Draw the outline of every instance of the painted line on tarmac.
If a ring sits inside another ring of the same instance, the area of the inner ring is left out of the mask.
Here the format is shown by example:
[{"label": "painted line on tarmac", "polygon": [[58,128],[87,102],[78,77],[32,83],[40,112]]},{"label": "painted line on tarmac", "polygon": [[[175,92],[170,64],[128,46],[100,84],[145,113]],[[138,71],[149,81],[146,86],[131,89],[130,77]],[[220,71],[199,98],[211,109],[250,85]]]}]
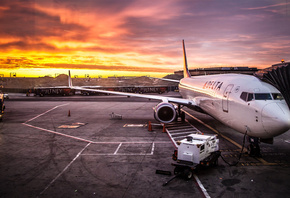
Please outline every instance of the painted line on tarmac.
[{"label": "painted line on tarmac", "polygon": [[71,138],[82,141],[90,143],[92,143],[94,142],[86,139],[85,139],[74,136],[69,135],[54,131],[46,129],[39,127],[34,126],[29,124],[23,123],[22,123],[23,125],[34,128],[40,130],[55,134]]},{"label": "painted line on tarmac", "polygon": [[30,118],[32,119],[25,121],[27,122],[22,123],[23,125],[37,129],[51,133],[52,133],[63,136],[71,138],[78,140],[84,141],[87,142],[92,143],[94,142],[83,138],[78,137],[69,135],[62,133],[50,130],[35,126],[28,124],[27,123],[38,118],[43,115],[44,115],[49,112],[55,109],[69,104],[70,103],[65,103],[67,104],[58,105],[48,110],[43,113],[38,115],[33,118]]},{"label": "painted line on tarmac", "polygon": [[55,181],[69,168],[72,164],[81,154],[91,143],[88,143],[75,157],[60,173],[51,181],[39,195],[42,195]]},{"label": "painted line on tarmac", "polygon": [[121,147],[123,143],[126,144],[127,142],[120,142],[118,146],[114,153],[102,153],[86,154],[82,154],[80,155],[87,156],[141,156],[154,155],[155,145],[156,142],[147,142],[151,144],[152,144],[151,151],[150,153],[118,153],[118,152]]},{"label": "painted line on tarmac", "polygon": [[[58,132],[47,129],[46,129],[29,124],[26,123],[33,121],[41,116],[46,114],[55,109],[69,104],[70,103],[65,103],[67,104],[58,105],[46,111],[45,112],[38,115],[28,120],[21,124],[23,124],[23,125],[47,132],[56,134],[62,136],[74,139],[86,142],[96,144],[120,144],[125,143],[132,144],[136,144],[153,143],[151,142],[153,141],[149,141],[131,142],[121,142],[123,141],[115,142],[95,142],[91,140],[89,140],[75,136],[73,136]],[[157,141],[159,142],[152,142],[154,143],[172,143],[168,141]]]},{"label": "painted line on tarmac", "polygon": [[83,156],[149,156],[154,154],[151,153],[116,153],[118,154],[110,153],[100,153],[98,154],[80,154]]},{"label": "painted line on tarmac", "polygon": [[23,123],[27,123],[38,118],[39,117],[46,114],[47,113],[59,107],[60,107],[70,104],[68,103],[60,105],[59,105],[52,108],[43,113],[38,115],[33,118],[32,117],[29,121],[28,119],[26,122]]},{"label": "painted line on tarmac", "polygon": [[154,143],[165,144],[172,143],[169,141],[160,141],[154,142],[150,141],[134,142],[136,141],[130,142],[121,142],[123,141],[115,142],[96,142],[82,138],[75,136],[73,136],[58,132],[46,129],[39,127],[24,123],[22,123],[23,125],[40,130],[47,132],[56,134],[62,136],[86,142],[94,144],[150,144]]},{"label": "painted line on tarmac", "polygon": [[170,144],[173,142],[169,141],[153,141],[155,142],[149,141],[142,141],[138,142],[132,141],[134,142],[128,142],[121,141],[117,142],[91,142],[94,144],[121,144],[119,143],[126,144],[153,144],[151,143],[158,144],[169,144],[170,142]]},{"label": "painted line on tarmac", "polygon": [[153,142],[152,144],[151,155],[153,155],[155,147],[155,143]]},{"label": "painted line on tarmac", "polygon": [[154,142],[150,141],[134,142],[136,141],[130,142],[121,142],[123,141],[115,142],[105,142],[107,141],[101,142],[96,142],[82,138],[75,136],[73,136],[58,132],[46,129],[39,127],[24,123],[22,123],[23,125],[47,132],[56,134],[62,136],[86,142],[94,144],[150,144],[154,143],[163,144],[168,144],[172,142],[168,141],[160,141]]},{"label": "painted line on tarmac", "polygon": [[210,197],[205,188],[199,179],[196,174],[193,174],[194,177],[196,181],[204,196],[204,197],[209,198],[210,198]]},{"label": "painted line on tarmac", "polygon": [[265,160],[259,157],[260,158],[257,157],[256,159],[260,161],[263,165],[274,166],[278,165],[278,163],[272,163],[268,162]]},{"label": "painted line on tarmac", "polygon": [[161,144],[172,143],[169,141],[160,141],[154,142],[150,141],[134,142],[136,141],[130,142],[121,142],[123,141],[115,142],[96,142],[82,138],[75,136],[73,136],[58,132],[46,129],[39,127],[24,123],[22,123],[23,125],[40,130],[55,134],[66,137],[71,138],[73,139],[82,141],[94,144],[148,144],[157,143]]},{"label": "painted line on tarmac", "polygon": [[116,155],[122,145],[122,144],[121,142],[114,153],[114,155]]}]

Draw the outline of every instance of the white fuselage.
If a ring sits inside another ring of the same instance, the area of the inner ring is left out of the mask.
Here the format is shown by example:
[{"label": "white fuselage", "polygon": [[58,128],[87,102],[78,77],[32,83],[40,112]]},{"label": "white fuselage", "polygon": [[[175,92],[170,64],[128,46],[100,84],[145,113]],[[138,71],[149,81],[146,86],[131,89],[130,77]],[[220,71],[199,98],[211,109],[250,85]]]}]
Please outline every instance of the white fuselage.
[{"label": "white fuselage", "polygon": [[179,88],[182,97],[193,101],[205,112],[226,125],[242,133],[246,133],[250,136],[262,138],[272,138],[290,129],[290,115],[289,108],[284,100],[281,100],[281,93],[276,88],[269,84],[264,82],[253,76],[238,74],[220,74],[218,75],[198,76],[185,78],[180,81]]}]

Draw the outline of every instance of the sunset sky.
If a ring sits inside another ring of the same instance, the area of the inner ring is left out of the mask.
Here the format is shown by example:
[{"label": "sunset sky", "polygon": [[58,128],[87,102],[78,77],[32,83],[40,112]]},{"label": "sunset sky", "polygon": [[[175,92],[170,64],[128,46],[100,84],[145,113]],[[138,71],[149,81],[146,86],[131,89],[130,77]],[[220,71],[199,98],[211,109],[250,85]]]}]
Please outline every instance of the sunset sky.
[{"label": "sunset sky", "polygon": [[205,67],[228,66],[246,66],[262,68],[268,67],[283,60],[290,61],[290,0],[153,0],[58,0],[0,0],[0,75],[7,77],[15,73],[17,77],[34,77],[66,73],[70,69],[73,75],[83,77],[88,74],[92,77],[143,75],[156,76],[160,77],[177,70],[182,70],[183,59],[182,54],[182,39],[185,40],[188,62],[190,69]]}]

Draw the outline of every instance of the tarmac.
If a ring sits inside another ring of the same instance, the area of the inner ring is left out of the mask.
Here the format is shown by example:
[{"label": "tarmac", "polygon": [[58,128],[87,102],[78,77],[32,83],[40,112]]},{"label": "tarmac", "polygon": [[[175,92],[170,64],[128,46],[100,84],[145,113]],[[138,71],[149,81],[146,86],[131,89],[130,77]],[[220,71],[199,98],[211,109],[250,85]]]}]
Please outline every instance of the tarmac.
[{"label": "tarmac", "polygon": [[[152,133],[148,131],[148,121],[155,123],[152,107],[156,105],[157,101],[116,96],[79,96],[57,97],[27,97],[23,94],[10,94],[10,99],[5,101],[6,108],[3,120],[0,124],[0,197],[125,197],[167,197],[263,197],[288,197],[290,193],[290,130],[275,138],[273,145],[261,143],[262,158],[251,157],[244,151],[240,160],[236,166],[230,166],[220,158],[218,166],[203,168],[196,172],[193,179],[186,181],[178,177],[165,186],[161,185],[173,177],[172,155],[174,147],[167,134],[162,132],[162,127],[154,125]],[[243,135],[225,126],[207,115],[184,108],[187,113],[185,118],[197,128],[206,134],[220,133],[220,148],[223,158],[230,164],[237,162],[243,143]],[[170,171],[172,176],[156,174],[156,170]],[[112,113],[118,116],[112,117]]]}]

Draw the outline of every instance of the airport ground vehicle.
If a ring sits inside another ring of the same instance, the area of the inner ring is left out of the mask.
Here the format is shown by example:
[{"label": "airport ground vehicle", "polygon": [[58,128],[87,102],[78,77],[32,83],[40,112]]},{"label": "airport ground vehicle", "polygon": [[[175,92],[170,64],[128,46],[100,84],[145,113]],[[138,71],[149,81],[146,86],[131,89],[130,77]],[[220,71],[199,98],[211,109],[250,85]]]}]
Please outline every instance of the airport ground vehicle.
[{"label": "airport ground vehicle", "polygon": [[189,134],[186,138],[176,142],[178,146],[174,153],[172,157],[175,162],[171,165],[175,166],[174,175],[181,176],[186,179],[191,179],[193,175],[193,170],[197,169],[201,166],[206,166],[217,165],[220,154],[219,147],[219,140],[216,135],[209,135],[193,134]]}]

